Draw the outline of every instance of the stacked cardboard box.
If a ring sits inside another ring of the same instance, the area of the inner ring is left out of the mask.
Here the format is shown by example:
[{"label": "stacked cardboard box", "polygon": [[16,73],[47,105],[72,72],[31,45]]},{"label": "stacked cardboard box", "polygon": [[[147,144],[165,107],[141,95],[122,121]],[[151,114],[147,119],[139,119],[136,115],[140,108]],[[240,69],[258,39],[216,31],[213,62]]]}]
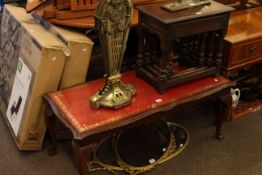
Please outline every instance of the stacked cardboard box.
[{"label": "stacked cardboard box", "polygon": [[69,52],[68,55],[63,73],[59,87],[59,89],[60,89],[72,86],[81,83],[85,82],[91,55],[93,47],[94,44],[92,40],[90,39],[85,35],[71,28],[61,27],[53,25],[48,22],[36,13],[33,13],[33,17],[35,18],[35,21],[44,27],[50,32],[58,38],[66,45]]},{"label": "stacked cardboard box", "polygon": [[[67,57],[63,73],[59,87],[61,89],[79,84],[85,82],[88,70],[89,64],[94,43],[93,41],[86,36],[76,31],[71,28],[69,29],[64,27],[56,26],[51,24],[43,18],[36,13],[31,13],[35,19],[35,21],[44,27],[58,38],[67,46],[69,53],[68,52],[69,57]],[[71,138],[71,132],[60,122],[57,119],[55,123],[56,129],[56,135],[57,139],[67,139]]]},{"label": "stacked cardboard box", "polygon": [[60,86],[62,88],[84,82],[91,52],[93,44],[88,38],[82,35],[62,29],[57,29],[60,33],[60,39],[55,35],[37,23],[31,15],[26,13],[24,9],[10,5],[6,5],[2,16],[0,54],[0,109],[11,131],[17,145],[20,150],[37,150],[41,149],[46,128],[43,115],[45,107],[43,103],[42,96],[44,93],[57,90]]}]

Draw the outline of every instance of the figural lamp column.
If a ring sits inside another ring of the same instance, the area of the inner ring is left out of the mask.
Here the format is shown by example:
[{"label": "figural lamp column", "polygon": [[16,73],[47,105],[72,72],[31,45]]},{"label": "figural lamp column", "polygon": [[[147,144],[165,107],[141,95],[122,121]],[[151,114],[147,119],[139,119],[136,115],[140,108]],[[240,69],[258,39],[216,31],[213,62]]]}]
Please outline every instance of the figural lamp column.
[{"label": "figural lamp column", "polygon": [[121,80],[121,74],[120,72],[122,61],[126,47],[126,43],[128,38],[130,24],[132,12],[132,5],[131,0],[98,0],[96,8],[95,17],[96,27],[98,30],[101,46],[105,62],[106,70],[105,83],[103,87],[94,95],[90,98],[91,105],[96,108],[102,107],[109,108],[117,108],[121,107],[130,103],[132,97],[135,93],[135,89],[132,85],[124,84]]}]

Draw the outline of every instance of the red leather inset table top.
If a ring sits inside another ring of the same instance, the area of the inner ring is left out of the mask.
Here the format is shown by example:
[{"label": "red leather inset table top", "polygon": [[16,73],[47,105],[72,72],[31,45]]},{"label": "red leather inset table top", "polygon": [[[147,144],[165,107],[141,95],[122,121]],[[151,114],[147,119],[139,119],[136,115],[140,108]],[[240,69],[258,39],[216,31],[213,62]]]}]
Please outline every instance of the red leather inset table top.
[{"label": "red leather inset table top", "polygon": [[101,108],[97,109],[92,108],[89,102],[89,98],[100,88],[101,88],[104,82],[103,80],[96,80],[70,88],[47,94],[44,96],[47,100],[55,113],[60,120],[70,128],[73,133],[75,139],[81,139],[86,136],[105,131],[122,126],[123,126],[146,117],[150,117],[151,114],[161,111],[168,110],[179,104],[181,104],[204,97],[223,89],[232,86],[233,82],[221,76],[215,77],[213,76],[207,77],[177,86],[168,90],[163,94],[159,94],[156,90],[142,79],[136,77],[135,72],[129,72],[124,74],[123,75],[123,82],[133,84],[136,89],[136,93],[132,100],[131,104],[118,109],[105,109]]}]

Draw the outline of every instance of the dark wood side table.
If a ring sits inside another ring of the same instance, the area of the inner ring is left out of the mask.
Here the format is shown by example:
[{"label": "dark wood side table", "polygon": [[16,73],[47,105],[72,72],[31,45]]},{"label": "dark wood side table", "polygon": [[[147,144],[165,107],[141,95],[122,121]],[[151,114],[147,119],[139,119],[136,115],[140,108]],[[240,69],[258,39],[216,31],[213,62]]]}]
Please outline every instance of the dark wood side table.
[{"label": "dark wood side table", "polygon": [[123,129],[147,122],[149,122],[163,118],[170,110],[174,111],[185,110],[194,104],[211,98],[215,98],[219,99],[220,104],[216,119],[216,138],[222,139],[221,128],[223,122],[231,105],[230,89],[235,83],[221,76],[216,77],[212,76],[207,77],[177,86],[168,90],[165,94],[160,94],[151,86],[141,79],[136,77],[135,72],[129,72],[123,75],[123,81],[126,83],[132,83],[136,88],[136,93],[130,105],[115,110],[109,109],[93,109],[89,102],[90,96],[96,92],[103,84],[103,80],[92,81],[81,85],[51,93],[45,94],[44,98],[49,105],[45,113],[46,122],[49,133],[51,137],[52,144],[48,151],[49,155],[54,155],[56,152],[57,145],[54,122],[57,117],[65,126],[69,128],[73,135],[72,144],[74,153],[80,174],[83,175],[87,173],[87,162],[91,159],[96,143],[105,137]]},{"label": "dark wood side table", "polygon": [[225,39],[224,59],[223,70],[224,75],[229,76],[236,72],[240,69],[247,68],[257,63],[262,62],[262,7],[255,7],[257,8],[248,9],[231,13],[228,29]]},{"label": "dark wood side table", "polygon": [[[198,7],[175,12],[169,12],[161,8],[161,4],[154,4],[141,6],[137,7],[139,12],[139,19],[138,23],[140,40],[139,45],[139,51],[137,65],[137,74],[142,77],[155,87],[160,93],[162,93],[172,86],[198,78],[209,75],[215,74],[220,71],[220,67],[222,62],[223,43],[223,39],[226,32],[230,12],[233,8],[211,1],[210,5],[202,7]],[[182,70],[174,68],[174,67],[178,61],[179,65],[183,61],[187,68]]]}]

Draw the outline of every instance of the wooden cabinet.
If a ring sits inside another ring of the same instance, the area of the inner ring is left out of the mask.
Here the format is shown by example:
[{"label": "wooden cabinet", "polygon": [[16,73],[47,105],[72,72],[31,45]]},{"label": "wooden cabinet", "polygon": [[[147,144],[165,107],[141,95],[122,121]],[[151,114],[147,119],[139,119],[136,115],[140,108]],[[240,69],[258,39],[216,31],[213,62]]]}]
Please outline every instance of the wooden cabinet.
[{"label": "wooden cabinet", "polygon": [[[251,111],[259,109],[261,103],[254,98],[258,97],[256,93],[260,91],[258,90],[260,82],[254,83],[254,79],[258,78],[261,74],[258,66],[255,70],[255,65],[262,62],[262,7],[255,7],[257,8],[248,9],[231,13],[228,29],[227,33],[225,37],[224,54],[223,74],[236,80],[236,85],[241,91],[241,96],[240,100],[236,109],[232,109],[228,118],[230,120],[238,118],[251,112]],[[241,69],[245,69],[244,71]]]},{"label": "wooden cabinet", "polygon": [[223,71],[225,75],[229,76],[240,69],[244,68],[246,69],[253,65],[262,61],[262,7],[258,7],[250,9],[231,13],[228,29],[227,33],[225,37],[224,60],[224,64]]}]

